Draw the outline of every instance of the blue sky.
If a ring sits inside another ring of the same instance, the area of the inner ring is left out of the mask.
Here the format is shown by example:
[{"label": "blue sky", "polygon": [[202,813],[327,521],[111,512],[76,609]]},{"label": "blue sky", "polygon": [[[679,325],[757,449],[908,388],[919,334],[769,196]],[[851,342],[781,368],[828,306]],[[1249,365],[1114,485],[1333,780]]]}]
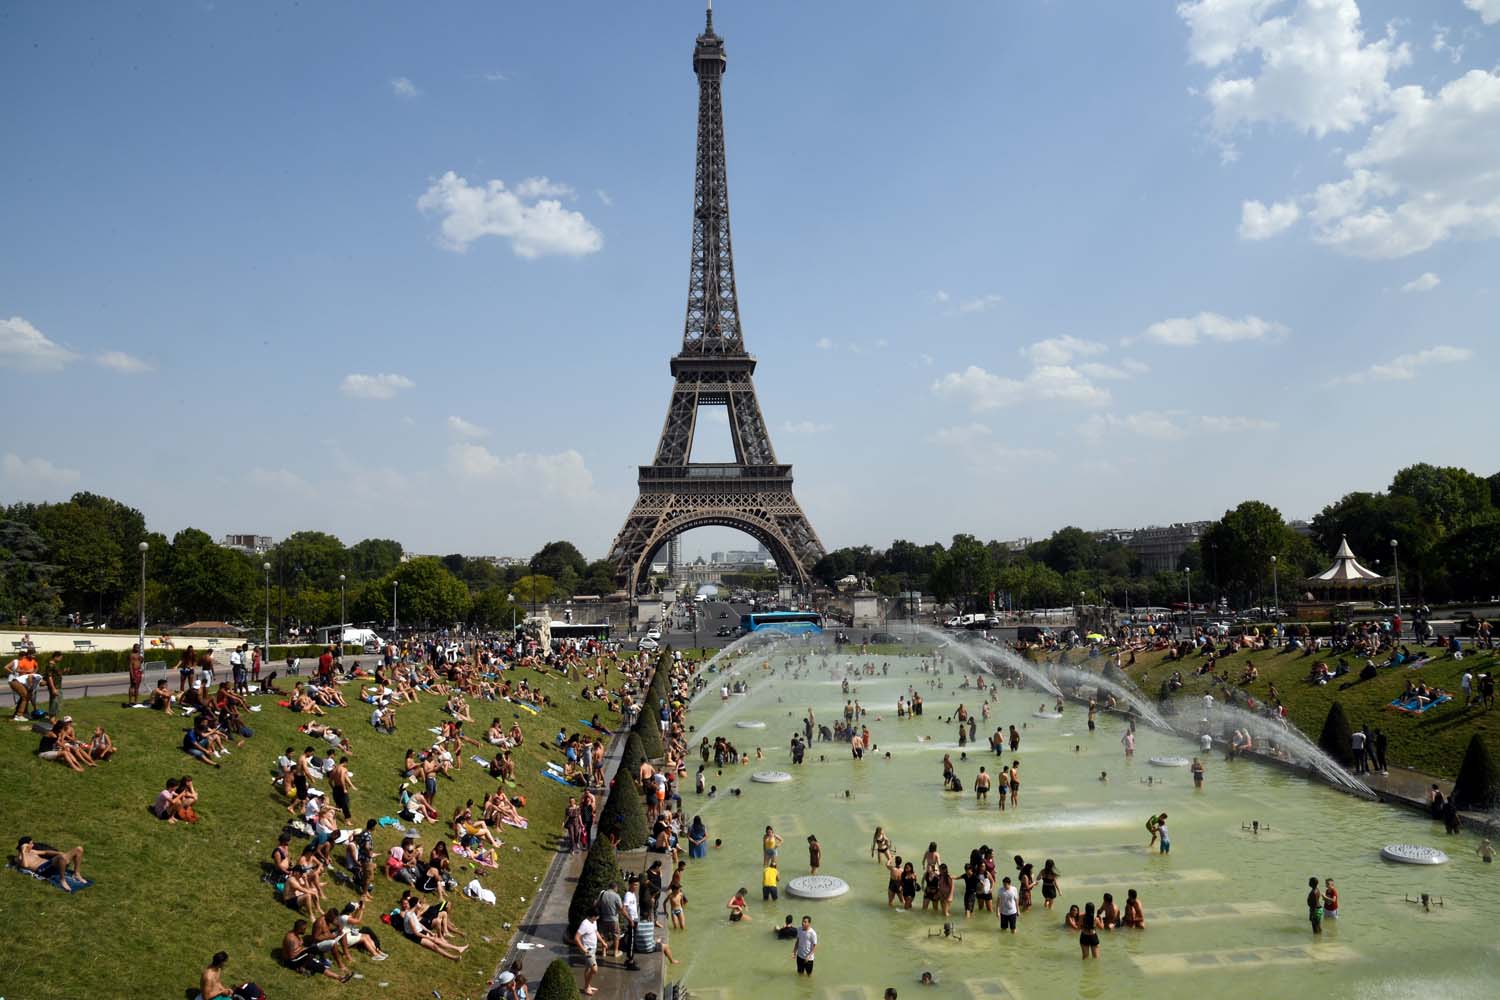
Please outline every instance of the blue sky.
[{"label": "blue sky", "polygon": [[[737,273],[744,328],[778,457],[795,464],[799,496],[827,546],[973,533],[999,538],[1210,517],[1249,497],[1306,517],[1347,490],[1383,488],[1394,470],[1419,459],[1495,472],[1496,301],[1500,291],[1500,0],[1200,0],[1179,4],[1025,0],[896,4],[721,1],[714,20],[730,54],[724,92]],[[602,556],[635,495],[635,465],[651,460],[671,386],[666,360],[681,345],[697,97],[690,56],[702,8],[689,2],[636,4],[10,4],[0,9],[0,127],[0,364],[13,398],[0,434],[0,499],[52,499],[88,488],[140,506],[154,528],[396,537],[414,551],[525,554],[557,536]],[[743,536],[703,533],[687,550],[739,546]]]}]

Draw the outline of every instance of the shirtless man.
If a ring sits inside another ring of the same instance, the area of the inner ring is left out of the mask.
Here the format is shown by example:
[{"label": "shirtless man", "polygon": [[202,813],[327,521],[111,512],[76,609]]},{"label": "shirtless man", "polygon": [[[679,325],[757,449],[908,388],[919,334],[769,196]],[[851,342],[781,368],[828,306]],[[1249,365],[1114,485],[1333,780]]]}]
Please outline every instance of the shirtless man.
[{"label": "shirtless man", "polygon": [[[22,836],[18,842],[16,857],[21,868],[48,878],[66,874],[71,867],[72,878],[82,879],[81,864],[84,851],[82,845],[65,852],[37,846],[30,836]],[[72,892],[68,878],[61,878],[60,882],[64,891]]]},{"label": "shirtless man", "polygon": [[310,974],[321,974],[342,982],[346,982],[352,979],[352,972],[341,976],[327,960],[321,958],[313,948],[308,947],[304,939],[307,929],[307,920],[299,918],[283,938],[281,948],[283,958],[292,969]]},{"label": "shirtless man", "polygon": [[982,765],[974,781],[974,786],[977,803],[982,806],[986,803],[991,781],[990,777],[987,773],[985,768]]},{"label": "shirtless man", "polygon": [[143,678],[143,657],[140,644],[136,643],[132,647],[128,659],[129,688],[127,698],[127,704],[138,704],[140,700],[140,688]]},{"label": "shirtless man", "polygon": [[224,985],[222,981],[223,969],[228,960],[227,952],[220,951],[213,956],[208,966],[203,969],[200,979],[200,992],[202,1000],[217,1000],[217,998],[235,998],[236,994],[234,990]]}]

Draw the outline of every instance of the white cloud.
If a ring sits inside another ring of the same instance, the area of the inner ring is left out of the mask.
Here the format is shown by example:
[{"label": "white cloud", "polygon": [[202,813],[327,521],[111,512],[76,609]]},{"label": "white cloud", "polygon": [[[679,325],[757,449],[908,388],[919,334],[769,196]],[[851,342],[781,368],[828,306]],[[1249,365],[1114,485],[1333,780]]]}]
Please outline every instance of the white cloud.
[{"label": "white cloud", "polygon": [[484,74],[484,80],[491,82],[501,82],[509,79],[506,75],[500,72],[491,71]]},{"label": "white cloud", "polygon": [[1089,378],[1109,380],[1125,380],[1149,373],[1149,366],[1133,359],[1124,359],[1117,365],[1094,362],[1084,363],[1077,366],[1079,371]]},{"label": "white cloud", "polygon": [[1390,99],[1389,74],[1412,60],[1408,45],[1396,42],[1390,29],[1383,38],[1367,42],[1360,24],[1360,11],[1356,0],[1189,0],[1176,8],[1190,29],[1189,52],[1193,61],[1218,72],[1202,92],[1210,103],[1215,130],[1222,135],[1258,123],[1284,123],[1320,137],[1330,132],[1345,132],[1365,123]]},{"label": "white cloud", "polygon": [[514,188],[516,195],[523,199],[533,199],[545,197],[559,198],[561,197],[572,198],[577,194],[572,187],[566,184],[553,181],[544,176],[526,178],[519,182]]},{"label": "white cloud", "polygon": [[595,193],[600,202],[607,207],[613,206],[614,202],[610,194],[605,190],[601,188],[596,188]]},{"label": "white cloud", "polygon": [[1067,335],[1061,337],[1042,340],[1021,349],[1020,354],[1036,365],[1066,365],[1076,357],[1093,355],[1107,351],[1107,347],[1102,343],[1080,339]]},{"label": "white cloud", "polygon": [[1365,145],[1344,158],[1351,174],[1345,180],[1320,186],[1313,195],[1314,240],[1344,252],[1370,258],[1396,258],[1420,252],[1450,238],[1486,239],[1500,236],[1500,132],[1500,73],[1475,69],[1448,83],[1432,96],[1419,86],[1400,87],[1392,96],[1390,118],[1371,129]]},{"label": "white cloud", "polygon": [[940,428],[930,436],[930,440],[938,446],[955,451],[975,465],[983,465],[999,462],[1021,460],[1050,463],[1056,461],[1056,454],[1050,450],[1013,447],[993,439],[993,432],[990,427],[977,423]]},{"label": "white cloud", "polygon": [[461,437],[470,438],[479,438],[487,436],[489,431],[456,415],[447,417],[447,424],[450,430]]},{"label": "white cloud", "polygon": [[1257,418],[1226,416],[1201,416],[1196,420],[1200,430],[1210,433],[1233,433],[1277,430],[1279,426],[1278,422]]},{"label": "white cloud", "polygon": [[993,374],[978,366],[970,365],[962,372],[949,373],[934,381],[931,388],[936,394],[965,401],[974,412],[1043,400],[1057,400],[1088,405],[1100,405],[1109,402],[1110,391],[1095,385],[1078,371],[1068,366],[1046,365],[1037,367],[1021,380]]},{"label": "white cloud", "polygon": [[462,479],[485,482],[497,482],[572,499],[581,498],[593,493],[593,478],[581,455],[572,449],[554,454],[519,453],[511,456],[498,456],[482,445],[473,443],[454,443],[448,449],[448,465],[450,472]]},{"label": "white cloud", "polygon": [[33,325],[22,317],[14,316],[9,319],[0,319],[0,368],[14,368],[25,371],[46,372],[61,370],[65,365],[77,358],[76,353],[52,341]]},{"label": "white cloud", "polygon": [[1418,293],[1432,291],[1442,282],[1439,276],[1432,272],[1426,272],[1401,286],[1401,292],[1406,293]]},{"label": "white cloud", "polygon": [[788,421],[783,424],[783,430],[789,433],[798,434],[815,434],[828,432],[833,429],[831,424],[814,422],[810,420],[796,421]]},{"label": "white cloud", "polygon": [[1188,347],[1209,340],[1223,342],[1249,340],[1276,339],[1287,335],[1290,331],[1282,324],[1251,315],[1235,320],[1213,312],[1201,312],[1193,317],[1173,318],[1153,323],[1144,330],[1138,338],[1125,338],[1121,343],[1130,344],[1139,339],[1169,346]]},{"label": "white cloud", "polygon": [[1113,414],[1095,414],[1077,428],[1079,433],[1091,440],[1098,441],[1112,432],[1119,431],[1158,440],[1176,440],[1185,436],[1185,429],[1178,424],[1173,414],[1156,411],[1143,411],[1138,413],[1121,416]]},{"label": "white cloud", "polygon": [[1500,0],[1464,0],[1464,5],[1469,9],[1475,11],[1486,25],[1500,23]]},{"label": "white cloud", "polygon": [[821,350],[827,351],[832,349],[834,345],[832,340],[826,336],[818,339],[815,343],[815,347]]},{"label": "white cloud", "polygon": [[392,398],[400,391],[413,388],[416,384],[404,375],[390,373],[374,374],[355,374],[346,375],[340,385],[340,391],[348,397],[375,400],[386,400]]},{"label": "white cloud", "polygon": [[140,374],[154,370],[154,365],[121,351],[107,351],[102,353],[95,358],[96,363],[123,374]]},{"label": "white cloud", "polygon": [[13,483],[40,486],[66,486],[77,482],[81,477],[80,471],[59,466],[44,457],[24,458],[12,453],[6,453],[0,460],[0,477]]},{"label": "white cloud", "polygon": [[1240,239],[1255,241],[1269,239],[1291,227],[1301,215],[1301,211],[1295,201],[1277,202],[1268,206],[1257,200],[1247,200],[1242,203],[1242,216],[1239,228]]},{"label": "white cloud", "polygon": [[950,296],[947,291],[940,289],[935,292],[933,297],[933,301],[939,304],[945,304],[950,301]]},{"label": "white cloud", "polygon": [[1442,345],[1438,345],[1418,352],[1401,355],[1388,362],[1375,364],[1362,371],[1332,379],[1330,384],[1355,384],[1369,382],[1398,381],[1408,381],[1416,378],[1419,369],[1435,365],[1462,363],[1475,357],[1471,349]]},{"label": "white cloud", "polygon": [[974,313],[983,312],[1003,301],[1003,297],[998,294],[990,293],[960,302],[957,307],[957,311],[961,313]]},{"label": "white cloud", "polygon": [[403,76],[390,79],[390,85],[393,93],[400,98],[407,99],[415,98],[421,94],[420,89],[408,78]]},{"label": "white cloud", "polygon": [[1434,26],[1434,35],[1431,45],[1431,51],[1440,54],[1447,54],[1451,63],[1456,65],[1462,61],[1465,48],[1465,43],[1453,45],[1448,42],[1448,28],[1443,26]]},{"label": "white cloud", "polygon": [[581,213],[563,208],[560,201],[539,195],[567,189],[544,178],[529,178],[510,191],[502,180],[492,180],[482,186],[473,186],[450,170],[431,184],[416,203],[421,212],[441,215],[441,244],[452,251],[463,252],[475,241],[486,236],[498,236],[509,240],[514,254],[528,259],[553,254],[577,256],[598,252],[603,246],[602,235]]}]

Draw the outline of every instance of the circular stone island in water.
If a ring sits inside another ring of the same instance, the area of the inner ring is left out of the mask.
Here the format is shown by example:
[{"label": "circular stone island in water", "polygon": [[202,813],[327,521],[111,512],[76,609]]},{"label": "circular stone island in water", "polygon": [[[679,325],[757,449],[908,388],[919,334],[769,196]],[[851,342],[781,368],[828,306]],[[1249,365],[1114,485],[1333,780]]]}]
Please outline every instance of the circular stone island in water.
[{"label": "circular stone island in water", "polygon": [[793,878],[786,885],[787,895],[812,899],[828,899],[843,895],[849,891],[849,885],[843,880],[835,877],[820,875],[810,875]]},{"label": "circular stone island in water", "polygon": [[1061,713],[1042,711],[1034,711],[1032,716],[1039,719],[1057,720],[1063,717]]},{"label": "circular stone island in water", "polygon": [[1177,756],[1156,756],[1150,758],[1150,764],[1162,767],[1182,767],[1189,766],[1191,762],[1188,758]]},{"label": "circular stone island in water", "polygon": [[751,780],[760,783],[781,783],[790,781],[792,777],[789,773],[781,771],[758,771],[751,774]]},{"label": "circular stone island in water", "polygon": [[744,729],[755,729],[757,730],[766,728],[766,723],[761,721],[741,721],[736,723],[736,727]]},{"label": "circular stone island in water", "polygon": [[1417,865],[1436,865],[1446,863],[1449,859],[1445,852],[1431,847],[1408,844],[1388,844],[1381,849],[1381,857],[1387,861]]}]

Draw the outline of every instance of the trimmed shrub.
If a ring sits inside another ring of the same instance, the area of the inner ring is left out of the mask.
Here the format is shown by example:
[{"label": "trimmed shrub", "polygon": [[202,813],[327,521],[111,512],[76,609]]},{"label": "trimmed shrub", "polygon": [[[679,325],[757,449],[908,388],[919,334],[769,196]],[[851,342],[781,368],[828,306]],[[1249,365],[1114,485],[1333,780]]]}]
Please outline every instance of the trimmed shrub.
[{"label": "trimmed shrub", "polygon": [[599,841],[613,835],[624,850],[643,848],[649,835],[649,828],[646,819],[643,795],[634,773],[618,773],[597,822]]},{"label": "trimmed shrub", "polygon": [[638,773],[642,762],[646,760],[640,737],[633,731],[627,735],[619,766],[616,772],[617,776],[628,776],[633,780]]},{"label": "trimmed shrub", "polygon": [[535,993],[536,1000],[580,1000],[581,994],[574,976],[565,959],[555,959],[547,968]]},{"label": "trimmed shrub", "polygon": [[661,703],[653,695],[647,697],[633,731],[640,739],[643,753],[648,760],[663,757],[664,749],[661,735],[659,718]]},{"label": "trimmed shrub", "polygon": [[1479,733],[1474,733],[1471,737],[1454,785],[1451,796],[1456,808],[1463,810],[1490,810],[1500,803],[1500,775],[1483,739]]},{"label": "trimmed shrub", "polygon": [[620,880],[621,874],[614,848],[602,835],[592,843],[570,900],[568,932],[569,938],[575,933],[579,924],[584,917],[595,913],[599,894]]},{"label": "trimmed shrub", "polygon": [[1351,742],[1352,727],[1340,702],[1336,701],[1331,705],[1318,741],[1319,747],[1341,766],[1347,768],[1353,765],[1354,761]]}]

